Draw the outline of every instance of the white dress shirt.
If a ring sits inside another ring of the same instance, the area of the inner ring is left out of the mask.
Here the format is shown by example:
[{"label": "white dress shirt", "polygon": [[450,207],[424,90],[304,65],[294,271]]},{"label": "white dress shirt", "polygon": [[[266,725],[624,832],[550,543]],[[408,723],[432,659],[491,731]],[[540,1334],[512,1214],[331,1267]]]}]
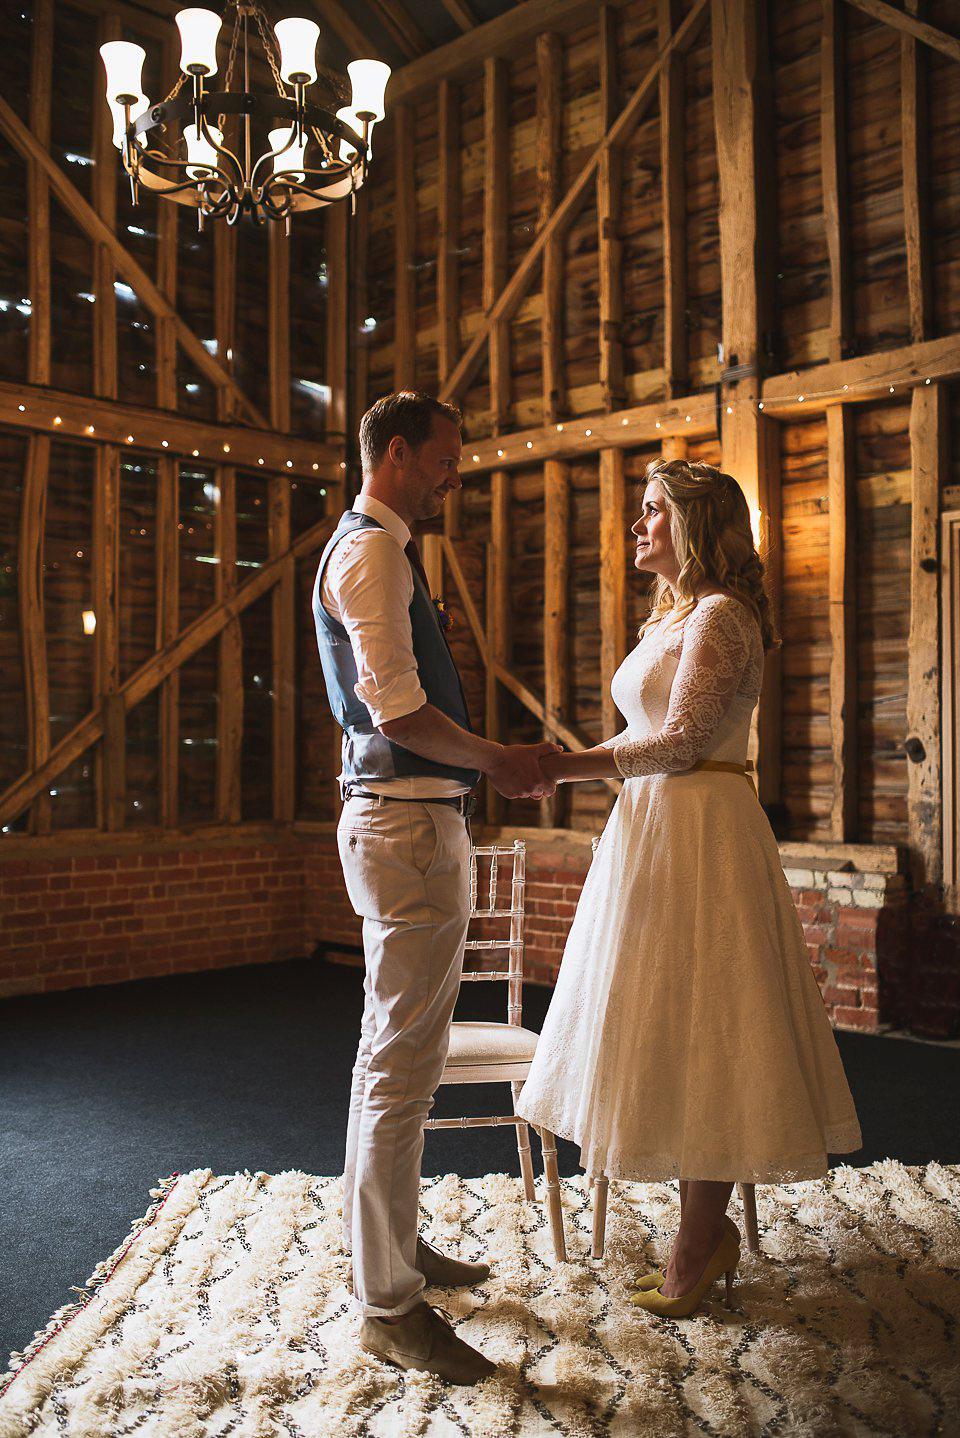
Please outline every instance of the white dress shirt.
[{"label": "white dress shirt", "polygon": [[[329,615],[347,629],[358,672],[356,695],[368,707],[375,726],[417,711],[427,702],[414,654],[409,608],[413,598],[413,573],[404,549],[412,535],[407,525],[391,508],[377,499],[361,494],[354,501],[353,510],[375,519],[383,528],[359,528],[340,540],[327,563],[320,598]],[[371,792],[411,798],[455,796],[467,792],[467,786],[453,779],[420,775],[366,782],[362,786]]]}]

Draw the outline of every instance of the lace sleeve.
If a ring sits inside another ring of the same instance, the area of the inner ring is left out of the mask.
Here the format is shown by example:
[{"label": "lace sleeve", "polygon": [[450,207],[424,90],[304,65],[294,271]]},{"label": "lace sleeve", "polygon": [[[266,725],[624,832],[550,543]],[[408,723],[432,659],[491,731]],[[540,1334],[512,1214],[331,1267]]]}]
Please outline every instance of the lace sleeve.
[{"label": "lace sleeve", "polygon": [[704,753],[736,693],[750,655],[753,621],[740,601],[723,596],[713,602],[701,602],[686,621],[681,654],[671,690],[668,712],[661,730],[642,739],[617,742],[614,748],[614,763],[625,778],[660,772],[675,772],[690,768]]}]

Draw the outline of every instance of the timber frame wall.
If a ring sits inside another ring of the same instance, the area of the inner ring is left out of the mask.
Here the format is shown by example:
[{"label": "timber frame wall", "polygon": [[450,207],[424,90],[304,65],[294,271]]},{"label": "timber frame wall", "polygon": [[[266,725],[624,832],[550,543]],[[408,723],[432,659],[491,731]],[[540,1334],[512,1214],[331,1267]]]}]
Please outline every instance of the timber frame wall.
[{"label": "timber frame wall", "polygon": [[[591,744],[620,727],[608,684],[643,616],[643,595],[629,568],[634,486],[656,454],[708,459],[735,473],[757,512],[785,646],[769,663],[754,744],[761,783],[814,927],[837,872],[903,872],[938,905],[942,887],[941,764],[957,747],[941,724],[942,634],[956,634],[955,589],[940,583],[940,514],[957,508],[960,351],[959,41],[948,1],[763,0],[530,0],[394,73],[368,184],[350,221],[342,206],[296,224],[293,243],[271,234],[268,259],[253,261],[249,234],[207,231],[202,259],[172,205],[130,211],[93,71],[71,114],[92,115],[93,180],[67,163],[48,105],[54,36],[97,12],[100,38],[138,38],[150,17],[82,0],[36,0],[29,60],[10,45],[0,114],[9,194],[3,285],[29,300],[21,351],[0,368],[0,434],[18,491],[3,513],[17,602],[0,615],[0,650],[23,700],[3,720],[0,818],[10,859],[56,859],[85,843],[106,852],[331,835],[336,745],[312,653],[307,602],[312,563],[341,501],[348,432],[370,398],[412,383],[459,402],[465,417],[464,491],[422,545],[430,578],[457,611],[453,642],[473,710],[489,733]],[[487,820],[563,844],[602,825],[616,786],[576,785],[541,810],[487,796]],[[93,307],[87,375],[61,354],[59,266],[85,263]],[[127,285],[153,328],[152,397],[126,386],[131,339],[114,284]],[[86,484],[90,503],[86,565],[62,579],[64,512]],[[296,378],[318,333],[329,400],[321,419],[296,406]],[[186,495],[198,494],[216,579],[199,587]],[[149,525],[121,523],[125,494],[149,492]],[[304,304],[308,282],[348,270],[314,308]],[[82,608],[98,615],[92,640],[78,630]],[[146,608],[133,575],[153,572]],[[128,239],[139,214],[152,242]]]}]

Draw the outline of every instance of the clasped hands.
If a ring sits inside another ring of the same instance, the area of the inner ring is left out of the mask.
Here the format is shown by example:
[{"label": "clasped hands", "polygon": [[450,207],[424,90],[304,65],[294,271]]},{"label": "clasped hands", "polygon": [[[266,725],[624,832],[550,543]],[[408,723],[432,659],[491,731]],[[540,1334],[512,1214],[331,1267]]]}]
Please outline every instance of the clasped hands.
[{"label": "clasped hands", "polygon": [[552,756],[563,753],[562,746],[549,742],[533,744],[516,744],[500,746],[498,754],[486,771],[487,776],[501,795],[508,799],[527,798],[540,799],[550,797],[555,791],[559,776],[550,774]]}]

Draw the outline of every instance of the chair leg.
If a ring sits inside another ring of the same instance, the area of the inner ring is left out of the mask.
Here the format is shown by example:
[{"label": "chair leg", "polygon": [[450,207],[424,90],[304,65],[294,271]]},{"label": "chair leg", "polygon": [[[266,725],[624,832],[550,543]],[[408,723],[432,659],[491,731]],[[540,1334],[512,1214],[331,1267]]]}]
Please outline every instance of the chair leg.
[{"label": "chair leg", "polygon": [[751,1183],[738,1183],[737,1188],[742,1202],[744,1225],[747,1241],[748,1250],[752,1253],[759,1252],[759,1244],[755,1192],[755,1185]]},{"label": "chair leg", "polygon": [[592,1177],[593,1195],[593,1215],[592,1258],[598,1260],[603,1258],[605,1243],[605,1229],[608,1191],[608,1177],[604,1174],[597,1174]]},{"label": "chair leg", "polygon": [[[529,1132],[529,1126],[524,1122],[516,1124],[517,1143],[520,1167],[524,1187],[525,1199],[535,1201],[536,1195]],[[515,1105],[522,1087],[521,1083],[513,1083],[512,1088]]]},{"label": "chair leg", "polygon": [[555,1254],[556,1262],[565,1262],[567,1257],[563,1225],[555,1136],[546,1129],[539,1129],[543,1155],[547,1210]]}]

